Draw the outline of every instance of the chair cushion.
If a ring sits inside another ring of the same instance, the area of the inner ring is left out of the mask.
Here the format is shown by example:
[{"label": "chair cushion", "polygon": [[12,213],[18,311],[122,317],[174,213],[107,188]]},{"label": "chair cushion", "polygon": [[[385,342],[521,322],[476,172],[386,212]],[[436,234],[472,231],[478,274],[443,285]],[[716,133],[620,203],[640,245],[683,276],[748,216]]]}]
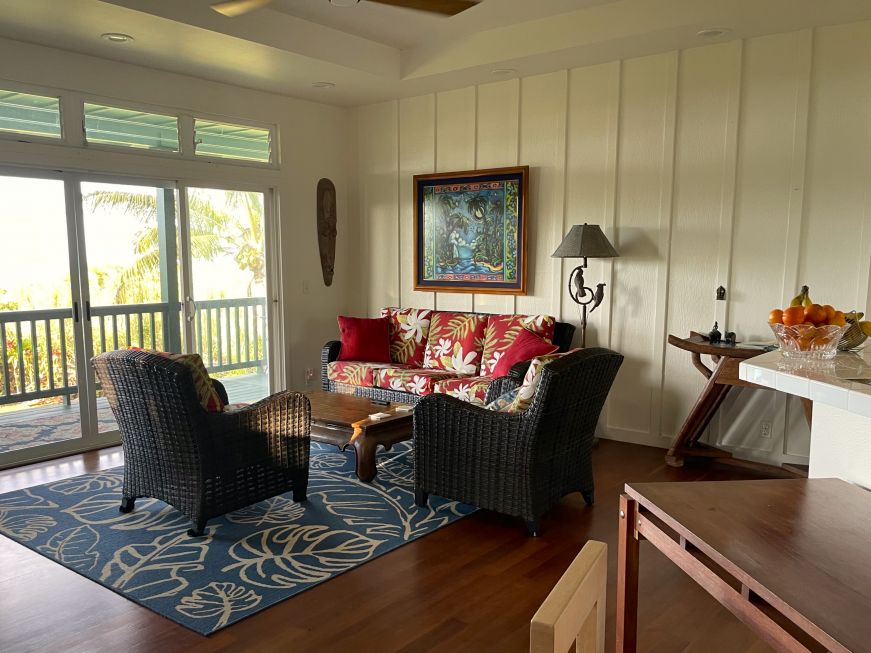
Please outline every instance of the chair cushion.
[{"label": "chair cushion", "polygon": [[498,357],[492,373],[494,377],[506,376],[514,365],[519,362],[530,360],[536,357],[551,354],[558,351],[558,346],[538,335],[525,329],[521,329],[513,342],[503,353],[498,352],[493,355]]},{"label": "chair cushion", "polygon": [[415,367],[422,367],[426,349],[432,313],[432,309],[398,308],[384,308],[381,313],[382,317],[389,317],[389,337],[391,362],[411,365]]},{"label": "chair cushion", "polygon": [[476,405],[485,405],[487,391],[494,377],[469,377],[465,378],[446,379],[436,382],[434,392],[449,395]]},{"label": "chair cushion", "polygon": [[377,373],[382,369],[394,367],[401,369],[408,366],[394,366],[393,364],[381,363],[372,363],[356,361],[335,361],[328,364],[327,369],[327,376],[328,380],[354,386],[371,387],[375,387],[376,377]]},{"label": "chair cushion", "polygon": [[147,350],[136,347],[127,347],[133,351],[148,351],[183,365],[190,371],[196,393],[200,403],[207,412],[222,412],[226,409],[223,401],[213,385],[200,354],[195,353],[185,354]]},{"label": "chair cushion", "polygon": [[544,367],[551,362],[569,354],[578,351],[578,349],[574,349],[567,352],[561,353],[556,353],[544,356],[540,356],[533,359],[521,385],[517,390],[517,394],[509,406],[500,410],[507,412],[519,412],[527,409],[531,404],[541,380],[541,372]]},{"label": "chair cushion", "polygon": [[372,319],[343,316],[339,316],[338,321],[341,334],[342,345],[338,357],[338,361],[357,361],[391,363],[389,339],[389,319],[385,317]]},{"label": "chair cushion", "polygon": [[458,378],[458,374],[443,370],[439,370],[415,368],[407,369],[387,368],[379,371],[376,381],[377,387],[387,389],[411,393],[422,396],[434,393],[437,382],[453,378]]},{"label": "chair cushion", "polygon": [[463,313],[447,312],[435,312],[432,316],[423,367],[428,369],[449,371],[461,375],[473,376],[479,374],[484,335],[487,323],[488,316]]},{"label": "chair cushion", "polygon": [[495,366],[505,353],[512,345],[519,334],[525,329],[539,336],[549,343],[553,341],[556,321],[553,316],[543,315],[491,315],[488,321],[484,341],[481,374],[494,375]]}]

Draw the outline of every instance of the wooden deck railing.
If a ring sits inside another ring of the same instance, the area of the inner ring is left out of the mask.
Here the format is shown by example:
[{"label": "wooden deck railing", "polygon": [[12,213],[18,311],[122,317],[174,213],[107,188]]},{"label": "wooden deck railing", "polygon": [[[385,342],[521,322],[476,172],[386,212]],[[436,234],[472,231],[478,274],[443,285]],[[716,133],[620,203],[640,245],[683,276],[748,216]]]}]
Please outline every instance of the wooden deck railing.
[{"label": "wooden deck railing", "polygon": [[[72,307],[40,310],[0,311],[0,405],[53,397],[62,397],[67,401],[79,392],[75,357],[74,318]],[[210,373],[247,368],[263,368],[266,363],[266,302],[264,297],[197,301],[193,317],[195,351],[200,352]],[[168,303],[150,303],[89,307],[94,355],[132,346],[158,350],[167,349],[167,326],[170,319],[180,320],[180,310],[171,316]]]}]

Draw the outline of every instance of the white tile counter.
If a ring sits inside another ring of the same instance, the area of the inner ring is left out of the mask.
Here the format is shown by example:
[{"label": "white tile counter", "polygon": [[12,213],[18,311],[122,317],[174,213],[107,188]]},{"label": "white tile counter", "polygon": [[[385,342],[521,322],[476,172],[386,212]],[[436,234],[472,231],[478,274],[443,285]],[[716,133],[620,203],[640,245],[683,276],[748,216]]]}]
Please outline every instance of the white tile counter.
[{"label": "white tile counter", "polygon": [[871,346],[859,352],[839,353],[832,361],[817,361],[784,357],[779,351],[769,352],[741,362],[739,368],[739,377],[743,380],[814,401],[809,467],[810,478],[837,477],[871,488]]}]

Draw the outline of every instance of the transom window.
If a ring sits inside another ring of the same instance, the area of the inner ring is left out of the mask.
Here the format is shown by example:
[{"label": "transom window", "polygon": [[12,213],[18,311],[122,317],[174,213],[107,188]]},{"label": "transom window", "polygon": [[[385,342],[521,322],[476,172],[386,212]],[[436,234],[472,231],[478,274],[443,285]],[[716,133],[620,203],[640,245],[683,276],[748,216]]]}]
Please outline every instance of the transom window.
[{"label": "transom window", "polygon": [[0,90],[0,131],[9,132],[53,138],[61,138],[60,103],[59,98],[55,97],[36,95],[7,90]]},{"label": "transom window", "polygon": [[99,143],[171,152],[179,152],[179,144],[178,117],[89,103],[84,103],[84,117],[85,138],[88,143]]},{"label": "transom window", "polygon": [[200,156],[225,158],[246,160],[267,163],[271,161],[271,151],[272,147],[270,130],[238,125],[222,123],[203,119],[195,119],[195,153]]}]

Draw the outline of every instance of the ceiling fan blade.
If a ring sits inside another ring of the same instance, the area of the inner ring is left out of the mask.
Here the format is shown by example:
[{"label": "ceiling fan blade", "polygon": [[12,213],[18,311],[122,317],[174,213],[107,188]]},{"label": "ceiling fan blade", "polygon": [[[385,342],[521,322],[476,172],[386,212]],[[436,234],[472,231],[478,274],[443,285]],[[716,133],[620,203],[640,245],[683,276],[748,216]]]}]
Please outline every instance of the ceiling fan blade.
[{"label": "ceiling fan blade", "polygon": [[460,13],[474,6],[479,3],[469,0],[369,0],[367,1],[392,6],[406,8],[452,16]]},{"label": "ceiling fan blade", "polygon": [[211,5],[211,9],[219,13],[229,17],[234,17],[256,10],[269,4],[274,0],[227,0],[227,1],[215,3]]}]

